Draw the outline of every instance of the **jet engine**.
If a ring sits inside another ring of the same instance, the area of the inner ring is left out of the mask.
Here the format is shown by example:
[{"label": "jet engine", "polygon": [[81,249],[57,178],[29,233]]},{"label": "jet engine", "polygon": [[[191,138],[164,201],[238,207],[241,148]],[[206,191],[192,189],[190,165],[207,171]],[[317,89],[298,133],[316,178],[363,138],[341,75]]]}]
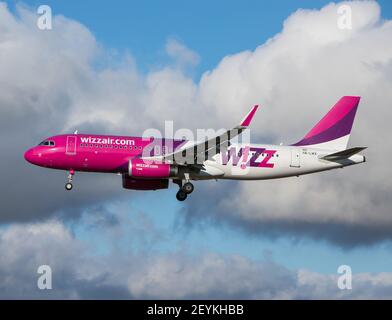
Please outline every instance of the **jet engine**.
[{"label": "jet engine", "polygon": [[129,160],[128,171],[128,176],[139,179],[156,179],[174,177],[178,175],[178,167],[174,165],[163,163],[156,163],[148,161],[143,160],[138,158],[133,159]]}]

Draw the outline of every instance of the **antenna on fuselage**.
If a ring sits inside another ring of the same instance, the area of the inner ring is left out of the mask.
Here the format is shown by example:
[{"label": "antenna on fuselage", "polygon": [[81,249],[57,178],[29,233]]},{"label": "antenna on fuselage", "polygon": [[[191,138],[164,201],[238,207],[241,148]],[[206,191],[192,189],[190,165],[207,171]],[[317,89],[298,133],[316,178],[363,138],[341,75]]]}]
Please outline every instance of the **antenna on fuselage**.
[{"label": "antenna on fuselage", "polygon": [[78,130],[75,130],[74,134],[76,135],[78,132]]}]

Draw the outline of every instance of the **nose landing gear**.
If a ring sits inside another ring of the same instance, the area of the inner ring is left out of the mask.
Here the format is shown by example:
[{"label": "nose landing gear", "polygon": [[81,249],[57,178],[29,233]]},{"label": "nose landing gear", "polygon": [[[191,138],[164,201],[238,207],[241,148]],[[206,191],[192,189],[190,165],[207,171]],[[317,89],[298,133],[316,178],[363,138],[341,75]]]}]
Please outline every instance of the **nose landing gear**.
[{"label": "nose landing gear", "polygon": [[73,186],[72,182],[74,174],[75,174],[75,172],[72,168],[69,172],[68,177],[68,183],[65,184],[65,189],[68,191],[72,190]]}]

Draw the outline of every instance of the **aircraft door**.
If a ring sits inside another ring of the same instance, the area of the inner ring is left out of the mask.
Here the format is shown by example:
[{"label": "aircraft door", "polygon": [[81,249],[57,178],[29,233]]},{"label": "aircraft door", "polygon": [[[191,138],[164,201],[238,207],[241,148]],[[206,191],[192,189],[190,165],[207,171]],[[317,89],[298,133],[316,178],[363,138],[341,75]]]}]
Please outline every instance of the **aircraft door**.
[{"label": "aircraft door", "polygon": [[300,159],[301,149],[299,148],[292,148],[291,151],[291,160],[290,167],[300,168]]},{"label": "aircraft door", "polygon": [[75,136],[67,136],[66,150],[66,154],[69,155],[76,155],[76,141],[77,137]]}]

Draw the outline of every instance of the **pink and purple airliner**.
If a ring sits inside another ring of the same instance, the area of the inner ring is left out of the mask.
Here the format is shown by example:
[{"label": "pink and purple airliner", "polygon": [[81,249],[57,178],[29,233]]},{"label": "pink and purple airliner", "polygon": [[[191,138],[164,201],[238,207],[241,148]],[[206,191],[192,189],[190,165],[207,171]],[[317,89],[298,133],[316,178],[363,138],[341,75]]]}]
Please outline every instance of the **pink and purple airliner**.
[{"label": "pink and purple airliner", "polygon": [[365,156],[359,154],[365,147],[347,148],[350,134],[360,98],[355,96],[343,96],[332,108],[299,142],[287,146],[279,145],[254,144],[234,141],[242,132],[248,128],[258,108],[257,104],[253,107],[240,124],[225,132],[203,141],[193,141],[182,139],[174,139],[84,134],[65,134],[49,137],[25,153],[24,157],[28,162],[46,168],[64,170],[68,172],[68,180],[65,187],[69,192],[73,187],[72,181],[76,171],[111,173],[121,174],[123,188],[135,190],[155,190],[168,188],[170,179],[179,187],[176,197],[179,201],[183,201],[195,190],[192,181],[210,179],[259,180],[297,176],[344,167],[365,162]]}]

